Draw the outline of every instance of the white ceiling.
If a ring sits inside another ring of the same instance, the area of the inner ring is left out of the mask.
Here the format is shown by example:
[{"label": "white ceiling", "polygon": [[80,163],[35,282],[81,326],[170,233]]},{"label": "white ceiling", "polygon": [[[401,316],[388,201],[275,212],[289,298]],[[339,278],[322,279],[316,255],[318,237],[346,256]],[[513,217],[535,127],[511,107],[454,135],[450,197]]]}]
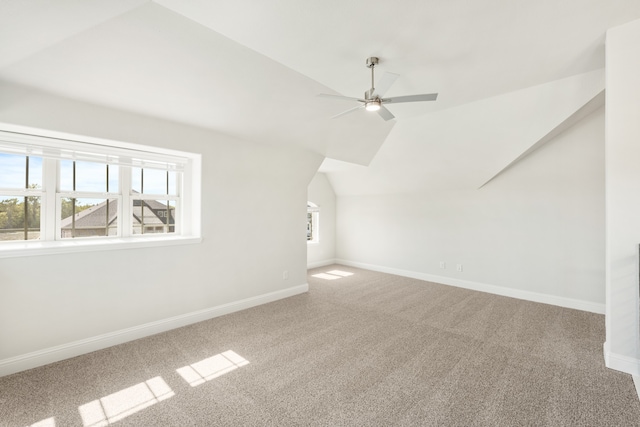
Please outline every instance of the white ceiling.
[{"label": "white ceiling", "polygon": [[[299,147],[342,161],[368,165],[392,131],[394,124],[479,100],[602,68],[604,64],[604,37],[606,29],[640,17],[640,0],[405,0],[399,3],[368,0],[155,0],[5,0],[0,3],[0,80],[43,90],[66,97],[207,128],[261,143]],[[380,56],[379,72],[391,71],[401,75],[387,95],[439,92],[438,101],[389,106],[398,119],[388,122],[362,111],[333,120],[329,117],[352,106],[347,103],[314,97],[324,91],[359,97],[369,86],[369,71],[364,64],[368,56]],[[418,138],[425,129],[415,125],[412,138]]]}]

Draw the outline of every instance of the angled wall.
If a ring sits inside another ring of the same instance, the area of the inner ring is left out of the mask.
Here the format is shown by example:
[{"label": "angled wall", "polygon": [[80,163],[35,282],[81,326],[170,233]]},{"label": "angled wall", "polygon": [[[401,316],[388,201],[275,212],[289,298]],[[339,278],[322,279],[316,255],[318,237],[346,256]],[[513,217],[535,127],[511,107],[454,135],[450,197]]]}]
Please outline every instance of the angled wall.
[{"label": "angled wall", "polygon": [[605,351],[607,366],[640,376],[640,357],[638,275],[640,235],[640,81],[640,48],[637,43],[640,38],[640,19],[608,31],[606,42],[606,103],[607,107],[606,126],[606,224],[607,230],[606,249],[606,284],[607,306],[606,326],[607,336]]}]

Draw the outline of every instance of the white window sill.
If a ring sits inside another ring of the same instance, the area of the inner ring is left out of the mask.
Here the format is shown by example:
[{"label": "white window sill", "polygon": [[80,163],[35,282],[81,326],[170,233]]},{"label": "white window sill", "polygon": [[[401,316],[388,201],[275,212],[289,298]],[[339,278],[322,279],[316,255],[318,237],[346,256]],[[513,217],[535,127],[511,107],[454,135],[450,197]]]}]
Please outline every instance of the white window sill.
[{"label": "white window sill", "polygon": [[80,252],[130,249],[139,248],[169,246],[192,244],[196,244],[202,241],[202,237],[182,236],[159,237],[158,235],[150,237],[140,236],[141,237],[118,238],[89,238],[58,241],[35,241],[11,242],[6,244],[0,245],[0,258],[6,258]]}]

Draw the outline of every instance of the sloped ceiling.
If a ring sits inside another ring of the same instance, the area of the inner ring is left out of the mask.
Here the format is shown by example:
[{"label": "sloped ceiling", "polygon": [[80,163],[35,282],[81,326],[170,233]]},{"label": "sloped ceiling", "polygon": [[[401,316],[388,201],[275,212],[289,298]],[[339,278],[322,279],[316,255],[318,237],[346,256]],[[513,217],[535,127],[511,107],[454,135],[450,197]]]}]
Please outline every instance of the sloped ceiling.
[{"label": "sloped ceiling", "polygon": [[602,69],[516,91],[428,114],[422,117],[406,118],[398,123],[368,167],[348,165],[325,159],[326,170],[336,193],[340,195],[415,193],[442,190],[477,189],[494,177],[533,146],[544,140],[549,131],[560,126],[603,91],[604,78]]},{"label": "sloped ceiling", "polygon": [[[293,0],[7,0],[0,3],[0,80],[91,103],[203,127],[260,143],[303,148],[342,162],[370,165],[385,142],[429,140],[431,145],[416,147],[423,156],[436,158],[438,151],[429,152],[429,146],[438,147],[430,124],[444,116],[453,123],[464,118],[465,105],[557,81],[556,91],[565,83],[575,99],[589,98],[594,86],[576,87],[570,78],[604,68],[604,33],[609,28],[640,17],[640,2],[633,0],[472,0],[409,0],[399,3],[365,0],[329,0],[304,2]],[[388,122],[362,111],[333,120],[329,117],[350,107],[341,102],[316,98],[316,93],[327,92],[359,97],[369,86],[369,71],[364,64],[368,56],[380,56],[379,72],[391,71],[401,75],[388,95],[439,92],[438,101],[389,106],[398,119]],[[493,176],[528,148],[519,146],[517,152],[505,141],[476,151],[475,161],[486,166],[473,182]],[[553,98],[533,96],[526,102],[553,103]],[[478,146],[475,138],[461,138],[470,147]],[[552,119],[537,122],[551,126]],[[450,168],[436,173],[453,174]],[[521,138],[533,144],[537,138]]]}]

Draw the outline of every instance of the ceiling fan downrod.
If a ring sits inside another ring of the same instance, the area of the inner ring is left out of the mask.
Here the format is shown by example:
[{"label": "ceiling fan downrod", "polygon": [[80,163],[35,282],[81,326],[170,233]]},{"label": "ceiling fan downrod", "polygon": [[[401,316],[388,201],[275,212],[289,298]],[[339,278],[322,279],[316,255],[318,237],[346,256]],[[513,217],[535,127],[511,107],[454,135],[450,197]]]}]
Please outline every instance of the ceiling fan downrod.
[{"label": "ceiling fan downrod", "polygon": [[374,83],[374,70],[375,66],[379,63],[379,58],[377,57],[370,57],[366,59],[366,66],[371,69],[371,88],[367,91],[365,93],[365,100],[369,100],[373,99],[373,95],[375,90]]}]

